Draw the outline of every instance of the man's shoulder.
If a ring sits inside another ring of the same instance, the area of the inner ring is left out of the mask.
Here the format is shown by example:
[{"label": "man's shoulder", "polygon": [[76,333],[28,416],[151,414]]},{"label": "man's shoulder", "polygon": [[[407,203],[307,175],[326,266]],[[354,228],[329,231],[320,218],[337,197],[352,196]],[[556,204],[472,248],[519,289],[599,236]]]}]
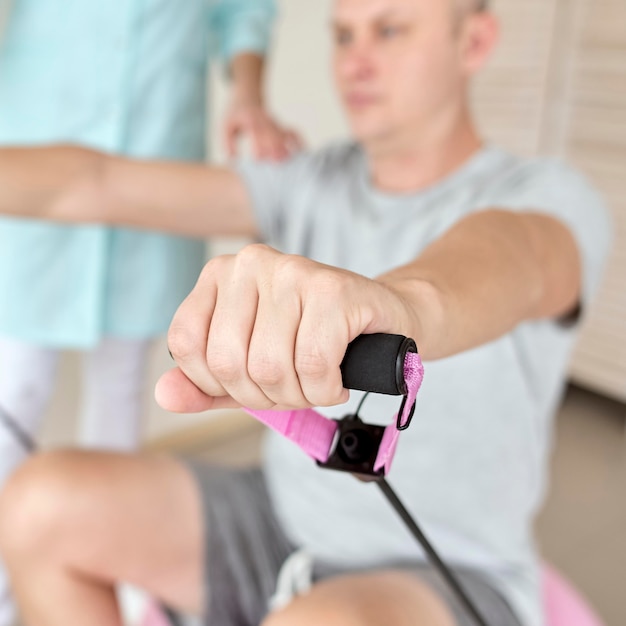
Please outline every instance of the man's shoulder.
[{"label": "man's shoulder", "polygon": [[236,165],[236,169],[272,170],[286,174],[311,173],[327,173],[351,167],[359,162],[362,157],[362,151],[357,143],[348,141],[343,141],[331,143],[321,148],[312,150],[306,149],[295,153],[287,159],[280,161],[257,160],[248,158],[241,159]]},{"label": "man's shoulder", "polygon": [[362,151],[357,143],[348,141],[337,141],[315,150],[302,152],[292,159],[293,165],[310,176],[317,176],[323,179],[347,174],[359,166],[362,161]]},{"label": "man's shoulder", "polygon": [[361,153],[357,144],[346,142],[338,142],[316,150],[304,150],[283,161],[266,161],[242,160],[236,166],[236,171],[249,186],[263,190],[273,189],[283,199],[295,194],[299,197],[307,197],[311,192],[316,193],[321,190],[330,190],[334,192],[343,184],[351,179],[359,167]]},{"label": "man's shoulder", "polygon": [[318,163],[332,166],[352,163],[361,160],[363,154],[361,146],[357,142],[348,140],[342,140],[333,142],[312,152],[311,155]]},{"label": "man's shoulder", "polygon": [[599,266],[610,244],[612,236],[612,222],[610,213],[602,195],[592,182],[579,169],[560,158],[547,156],[523,157],[508,155],[502,151],[501,170],[489,180],[489,184],[480,195],[475,210],[494,207],[518,211],[529,211],[547,214],[563,222],[573,233],[588,264]]},{"label": "man's shoulder", "polygon": [[592,197],[598,199],[598,194],[593,185],[581,171],[571,164],[559,157],[541,155],[537,156],[521,156],[497,147],[489,147],[489,157],[491,165],[488,169],[489,187],[491,191],[505,190],[511,194],[523,191],[550,194],[556,193],[563,194],[584,194],[588,199]]}]

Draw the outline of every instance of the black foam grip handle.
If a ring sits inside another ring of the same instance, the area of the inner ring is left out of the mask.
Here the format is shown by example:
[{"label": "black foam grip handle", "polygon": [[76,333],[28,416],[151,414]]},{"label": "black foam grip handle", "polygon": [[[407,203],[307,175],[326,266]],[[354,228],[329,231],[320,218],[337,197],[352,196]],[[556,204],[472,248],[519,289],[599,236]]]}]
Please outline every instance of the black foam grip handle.
[{"label": "black foam grip handle", "polygon": [[345,388],[372,392],[390,395],[404,395],[407,391],[404,379],[404,360],[407,352],[418,352],[414,340],[401,335],[379,333],[359,336],[349,344],[341,366],[343,384]]}]

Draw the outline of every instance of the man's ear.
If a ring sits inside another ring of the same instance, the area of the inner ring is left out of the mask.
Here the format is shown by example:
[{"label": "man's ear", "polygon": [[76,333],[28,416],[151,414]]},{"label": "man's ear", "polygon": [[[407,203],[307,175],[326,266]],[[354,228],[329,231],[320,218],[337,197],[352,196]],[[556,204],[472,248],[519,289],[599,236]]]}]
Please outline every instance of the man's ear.
[{"label": "man's ear", "polygon": [[469,75],[473,74],[486,64],[499,39],[500,27],[499,22],[495,15],[487,10],[470,14],[465,18],[461,28],[460,37],[460,57],[462,69]]}]

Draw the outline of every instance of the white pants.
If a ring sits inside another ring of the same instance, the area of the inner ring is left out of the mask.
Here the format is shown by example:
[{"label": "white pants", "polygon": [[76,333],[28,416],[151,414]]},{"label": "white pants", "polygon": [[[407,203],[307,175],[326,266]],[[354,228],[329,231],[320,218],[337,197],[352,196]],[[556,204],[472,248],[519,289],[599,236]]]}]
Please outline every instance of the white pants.
[{"label": "white pants", "polygon": [[[83,375],[81,401],[79,442],[83,447],[125,451],[136,449],[140,439],[142,415],[144,407],[144,386],[149,340],[129,340],[105,338],[97,348],[84,354],[82,371]],[[53,392],[61,354],[59,350],[42,348],[0,336],[0,407],[28,437],[35,438]],[[5,425],[0,422],[0,489],[10,474],[27,456],[27,452]],[[10,598],[6,573],[0,565],[0,626],[12,626],[15,617],[13,604]]]}]

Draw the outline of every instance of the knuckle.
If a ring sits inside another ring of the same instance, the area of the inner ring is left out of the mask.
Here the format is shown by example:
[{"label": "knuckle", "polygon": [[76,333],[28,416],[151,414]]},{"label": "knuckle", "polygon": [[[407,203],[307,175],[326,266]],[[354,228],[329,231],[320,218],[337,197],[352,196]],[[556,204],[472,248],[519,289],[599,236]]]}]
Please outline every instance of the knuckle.
[{"label": "knuckle", "polygon": [[261,387],[269,388],[278,387],[285,382],[287,377],[286,368],[276,361],[265,358],[252,358],[248,365],[248,372],[253,381]]},{"label": "knuckle", "polygon": [[213,282],[218,277],[222,275],[226,270],[227,265],[230,263],[231,255],[221,255],[213,258],[205,264],[200,274],[197,285],[202,285],[207,282]]},{"label": "knuckle", "polygon": [[334,301],[339,301],[344,300],[347,294],[349,283],[346,277],[341,272],[335,271],[322,271],[317,273],[313,281],[312,289],[322,296],[328,297]]},{"label": "knuckle", "polygon": [[305,349],[297,352],[295,358],[295,368],[299,377],[311,380],[321,380],[327,376],[329,369],[329,361],[325,356],[317,351],[310,349]]},{"label": "knuckle", "polygon": [[242,375],[245,370],[245,366],[242,359],[239,359],[232,350],[226,350],[218,348],[212,348],[207,353],[207,365],[213,377],[219,382],[227,385],[235,383],[242,378]]},{"label": "knuckle", "polygon": [[294,255],[283,255],[276,261],[275,268],[275,278],[279,284],[296,285],[306,284],[308,277],[308,267],[309,261],[302,257]]},{"label": "knuckle", "polygon": [[241,249],[237,255],[237,262],[240,266],[256,268],[263,261],[273,252],[269,246],[261,243],[255,243],[247,245]]},{"label": "knuckle", "polygon": [[197,357],[202,354],[201,343],[198,334],[193,331],[189,325],[181,323],[175,319],[172,323],[168,331],[167,338],[168,347],[175,361],[179,363],[187,362]]}]

